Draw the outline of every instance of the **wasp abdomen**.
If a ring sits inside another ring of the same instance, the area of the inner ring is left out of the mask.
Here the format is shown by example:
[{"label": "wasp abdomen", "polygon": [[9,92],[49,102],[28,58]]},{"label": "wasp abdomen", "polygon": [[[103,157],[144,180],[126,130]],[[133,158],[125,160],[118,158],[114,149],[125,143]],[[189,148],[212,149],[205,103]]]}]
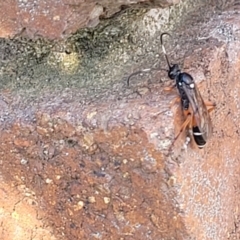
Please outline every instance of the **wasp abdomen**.
[{"label": "wasp abdomen", "polygon": [[200,129],[196,126],[192,128],[193,134],[194,139],[199,148],[203,148],[205,146],[206,142],[203,136],[203,133],[199,130]]}]

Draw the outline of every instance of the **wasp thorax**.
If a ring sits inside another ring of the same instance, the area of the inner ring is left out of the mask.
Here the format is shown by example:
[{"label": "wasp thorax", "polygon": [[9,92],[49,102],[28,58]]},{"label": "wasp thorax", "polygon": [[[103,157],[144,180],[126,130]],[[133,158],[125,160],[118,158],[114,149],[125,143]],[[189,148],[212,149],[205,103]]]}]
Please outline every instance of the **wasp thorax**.
[{"label": "wasp thorax", "polygon": [[195,86],[194,83],[192,83],[189,85],[191,89],[194,89]]},{"label": "wasp thorax", "polygon": [[194,88],[195,87],[194,85],[194,81],[191,75],[185,72],[179,74],[179,78],[180,82],[182,82],[189,86],[190,88]]}]

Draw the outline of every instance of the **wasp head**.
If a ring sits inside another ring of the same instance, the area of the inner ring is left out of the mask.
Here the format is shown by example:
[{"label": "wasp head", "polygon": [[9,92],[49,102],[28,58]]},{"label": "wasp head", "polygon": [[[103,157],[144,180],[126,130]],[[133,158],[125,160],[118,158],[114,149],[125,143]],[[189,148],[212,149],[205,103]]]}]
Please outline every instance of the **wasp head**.
[{"label": "wasp head", "polygon": [[174,64],[171,66],[169,66],[168,77],[173,80],[176,79],[176,78],[180,73],[181,72],[179,67],[178,64]]}]

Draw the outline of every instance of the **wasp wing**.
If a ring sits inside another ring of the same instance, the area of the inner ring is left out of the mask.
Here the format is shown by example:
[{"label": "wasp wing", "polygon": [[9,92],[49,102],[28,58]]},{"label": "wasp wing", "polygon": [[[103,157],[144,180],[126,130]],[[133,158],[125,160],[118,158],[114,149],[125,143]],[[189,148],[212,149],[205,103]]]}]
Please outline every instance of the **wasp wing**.
[{"label": "wasp wing", "polygon": [[210,116],[206,106],[198,89],[195,85],[194,83],[188,85],[183,82],[183,83],[182,87],[188,98],[190,103],[194,118],[194,121],[196,125],[192,127],[198,127],[199,130],[202,136],[205,141],[211,136],[212,132],[212,125]]}]

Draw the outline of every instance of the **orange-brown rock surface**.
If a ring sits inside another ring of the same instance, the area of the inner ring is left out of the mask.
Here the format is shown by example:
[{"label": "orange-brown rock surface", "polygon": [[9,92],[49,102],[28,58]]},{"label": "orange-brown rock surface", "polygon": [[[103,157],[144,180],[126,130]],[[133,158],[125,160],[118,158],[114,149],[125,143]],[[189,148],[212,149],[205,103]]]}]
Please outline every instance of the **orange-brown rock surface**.
[{"label": "orange-brown rock surface", "polygon": [[153,2],[148,0],[118,1],[104,0],[62,0],[58,1],[52,0],[21,0],[17,1],[11,0],[0,0],[0,37],[13,37],[23,31],[25,35],[35,38],[39,36],[51,39],[57,39],[66,37],[75,32],[80,28],[96,26],[100,21],[100,17],[105,18],[109,18],[116,13],[120,12],[123,7],[140,7],[144,4],[153,7],[162,6],[166,7],[178,3],[180,0],[158,0]]}]

